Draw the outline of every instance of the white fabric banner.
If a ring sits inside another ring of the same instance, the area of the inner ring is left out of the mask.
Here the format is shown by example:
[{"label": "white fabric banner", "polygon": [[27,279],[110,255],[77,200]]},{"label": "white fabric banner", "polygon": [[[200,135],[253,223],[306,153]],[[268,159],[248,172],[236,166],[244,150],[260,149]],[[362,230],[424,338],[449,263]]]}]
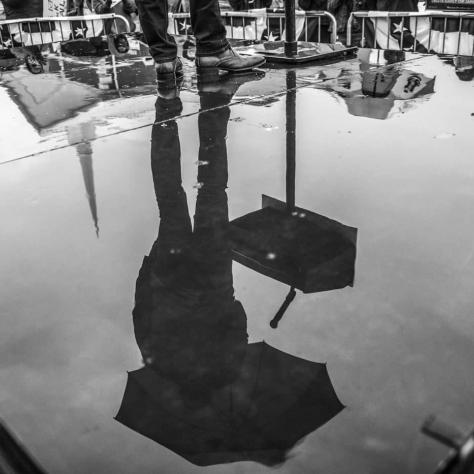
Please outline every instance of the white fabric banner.
[{"label": "white fabric banner", "polygon": [[53,17],[66,16],[67,10],[67,0],[43,0],[43,17]]},{"label": "white fabric banner", "polygon": [[[434,28],[430,28],[430,19],[427,17],[406,17],[404,22],[402,18],[384,18],[378,15],[374,15],[371,19],[375,33],[375,45],[371,41],[365,46],[394,50],[404,50],[408,51],[413,50],[413,45],[417,51],[450,54],[456,54],[472,56],[474,48],[474,35],[469,31],[448,31],[445,33]],[[463,22],[463,29],[468,26],[468,22],[473,21],[472,19],[465,19]]]}]

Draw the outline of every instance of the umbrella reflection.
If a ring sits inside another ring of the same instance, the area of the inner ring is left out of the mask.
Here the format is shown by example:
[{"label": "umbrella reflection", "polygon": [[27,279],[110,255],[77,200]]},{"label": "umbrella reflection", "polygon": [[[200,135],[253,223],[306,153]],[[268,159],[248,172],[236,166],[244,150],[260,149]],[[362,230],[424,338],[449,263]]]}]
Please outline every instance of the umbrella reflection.
[{"label": "umbrella reflection", "polygon": [[249,79],[229,78],[222,83],[200,83],[201,112],[198,119],[200,143],[198,162],[198,191],[193,227],[189,214],[186,194],[181,185],[180,148],[177,123],[173,118],[181,112],[181,100],[170,91],[156,101],[156,120],[152,134],[152,172],[160,214],[158,237],[149,254],[144,260],[137,279],[133,315],[135,335],[146,366],[130,373],[117,420],[196,464],[201,466],[240,461],[254,461],[270,466],[282,463],[295,443],[336,416],[343,408],[335,393],[325,365],[301,359],[282,352],[263,342],[248,344],[247,320],[244,308],[234,295],[231,246],[229,238],[228,205],[226,190],[228,177],[226,138],[230,110],[228,104],[241,82]]}]

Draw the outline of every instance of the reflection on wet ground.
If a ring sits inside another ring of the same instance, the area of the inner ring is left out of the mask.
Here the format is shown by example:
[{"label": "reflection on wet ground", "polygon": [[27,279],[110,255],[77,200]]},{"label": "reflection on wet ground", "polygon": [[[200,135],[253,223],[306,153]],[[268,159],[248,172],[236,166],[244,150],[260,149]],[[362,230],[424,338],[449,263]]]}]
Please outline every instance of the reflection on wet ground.
[{"label": "reflection on wet ground", "polygon": [[462,429],[473,428],[472,362],[474,355],[471,311],[473,170],[471,161],[472,83],[458,77],[470,68],[464,60],[364,50],[357,57],[291,70],[269,68],[252,75],[197,79],[189,62],[181,90],[171,87],[156,89],[152,67],[138,44],[135,56],[78,59],[45,52],[44,73],[33,75],[24,66],[1,72],[0,89],[2,107],[0,208],[5,226],[0,238],[2,316],[5,322],[0,339],[1,415],[49,472],[263,473],[272,470],[285,473],[431,473],[446,451],[418,433],[424,418],[432,412],[448,418]]},{"label": "reflection on wet ground", "polygon": [[[248,344],[247,321],[244,307],[234,296],[232,269],[232,248],[226,189],[228,178],[226,139],[232,94],[227,83],[206,93],[207,86],[198,83],[202,112],[199,116],[198,187],[193,227],[190,219],[186,194],[181,185],[181,148],[176,121],[163,122],[171,115],[180,113],[183,107],[179,98],[158,98],[156,105],[156,121],[152,132],[151,165],[160,218],[158,236],[142,265],[137,281],[133,314],[135,334],[145,366],[129,374],[126,391],[117,419],[126,425],[174,451],[195,464],[203,466],[241,461],[254,461],[270,466],[281,464],[296,442],[331,419],[343,408],[334,391],[324,364],[313,363],[284,353],[263,342]],[[261,247],[266,241],[257,237],[255,243]],[[290,219],[301,220],[290,213]]]}]

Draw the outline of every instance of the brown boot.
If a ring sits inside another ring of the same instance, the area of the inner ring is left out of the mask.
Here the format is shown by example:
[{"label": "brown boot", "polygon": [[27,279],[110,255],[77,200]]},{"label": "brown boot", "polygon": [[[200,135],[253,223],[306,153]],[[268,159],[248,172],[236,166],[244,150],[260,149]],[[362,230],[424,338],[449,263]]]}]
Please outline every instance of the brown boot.
[{"label": "brown boot", "polygon": [[235,52],[230,47],[221,53],[216,55],[202,56],[197,56],[195,59],[196,67],[204,69],[207,68],[218,68],[218,69],[230,72],[239,72],[250,71],[255,68],[264,64],[265,62],[265,58],[257,55],[247,56],[242,56]]}]

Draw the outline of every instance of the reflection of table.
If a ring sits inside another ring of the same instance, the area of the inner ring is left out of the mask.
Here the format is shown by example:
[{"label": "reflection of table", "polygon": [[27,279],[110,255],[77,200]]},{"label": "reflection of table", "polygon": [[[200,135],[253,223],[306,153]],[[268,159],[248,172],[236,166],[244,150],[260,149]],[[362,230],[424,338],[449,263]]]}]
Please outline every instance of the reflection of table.
[{"label": "reflection of table", "polygon": [[270,324],[273,328],[277,327],[286,310],[296,295],[295,287],[305,293],[313,293],[338,289],[353,285],[356,254],[357,229],[348,226],[311,211],[296,206],[296,71],[287,71],[286,117],[286,203],[268,196],[262,195],[262,209],[249,213],[230,222],[233,260],[259,273],[289,285],[291,289],[284,302]]}]

